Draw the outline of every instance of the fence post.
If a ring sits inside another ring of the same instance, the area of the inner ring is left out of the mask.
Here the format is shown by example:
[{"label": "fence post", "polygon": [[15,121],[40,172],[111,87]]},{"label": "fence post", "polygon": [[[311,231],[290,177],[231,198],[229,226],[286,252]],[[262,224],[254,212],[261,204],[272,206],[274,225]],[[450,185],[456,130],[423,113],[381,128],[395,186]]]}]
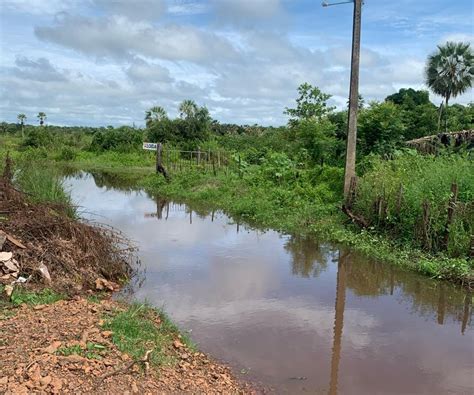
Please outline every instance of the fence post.
[{"label": "fence post", "polygon": [[197,164],[199,167],[200,163],[201,155],[200,147],[198,147],[197,156]]},{"label": "fence post", "polygon": [[163,147],[161,143],[157,143],[156,154],[156,174],[161,173],[165,178],[165,179],[169,181],[169,177],[167,172],[165,168],[162,163],[162,151]]},{"label": "fence post", "polygon": [[160,143],[158,143],[156,149],[156,173],[159,173],[162,166],[162,144]]}]

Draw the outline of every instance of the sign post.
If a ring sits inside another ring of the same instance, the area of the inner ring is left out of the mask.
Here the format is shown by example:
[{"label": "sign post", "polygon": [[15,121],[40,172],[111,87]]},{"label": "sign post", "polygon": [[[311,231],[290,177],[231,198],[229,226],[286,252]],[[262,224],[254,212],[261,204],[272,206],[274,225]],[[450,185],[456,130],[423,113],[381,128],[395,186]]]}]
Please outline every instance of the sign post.
[{"label": "sign post", "polygon": [[162,150],[163,148],[162,143],[156,143],[144,142],[143,145],[143,149],[146,150],[156,151],[156,174],[161,173],[168,180],[169,178],[167,173],[166,170],[162,164]]}]

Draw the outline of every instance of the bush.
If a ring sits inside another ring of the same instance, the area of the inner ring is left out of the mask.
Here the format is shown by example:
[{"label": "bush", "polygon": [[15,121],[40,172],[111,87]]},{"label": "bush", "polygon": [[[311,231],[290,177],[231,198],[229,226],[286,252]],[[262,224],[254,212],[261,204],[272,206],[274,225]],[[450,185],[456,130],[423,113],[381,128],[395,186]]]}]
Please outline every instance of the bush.
[{"label": "bush", "polygon": [[[387,233],[399,239],[432,252],[446,251],[451,256],[468,256],[470,248],[470,236],[474,231],[474,166],[472,160],[466,155],[449,155],[434,157],[412,154],[403,155],[393,160],[387,161],[382,160],[374,161],[373,168],[362,177],[359,182],[354,210],[368,220],[372,227]],[[458,200],[452,224],[447,230],[448,212],[448,205],[451,198],[451,183],[457,183],[459,190]]]},{"label": "bush", "polygon": [[92,151],[100,152],[110,150],[121,152],[128,152],[140,149],[143,141],[143,134],[141,130],[124,126],[116,129],[111,127],[103,131],[96,132],[93,137],[90,147]]},{"label": "bush", "polygon": [[58,156],[57,157],[58,160],[67,161],[71,161],[76,159],[77,157],[77,151],[70,147],[66,146],[62,148]]}]

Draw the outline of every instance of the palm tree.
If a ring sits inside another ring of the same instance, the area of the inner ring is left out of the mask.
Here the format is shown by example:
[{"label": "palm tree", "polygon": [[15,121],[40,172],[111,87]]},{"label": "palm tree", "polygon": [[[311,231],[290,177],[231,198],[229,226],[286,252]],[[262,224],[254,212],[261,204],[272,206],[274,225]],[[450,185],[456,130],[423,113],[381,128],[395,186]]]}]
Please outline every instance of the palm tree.
[{"label": "palm tree", "polygon": [[[463,93],[472,86],[472,82],[474,75],[474,56],[469,43],[460,43],[448,42],[443,46],[439,45],[437,51],[428,57],[425,73],[426,83],[431,90],[444,98],[445,114],[445,127],[447,132],[448,124],[447,112],[449,100]],[[440,110],[440,117],[442,112],[443,103],[441,103]]]},{"label": "palm tree", "polygon": [[145,112],[145,117],[146,125],[147,127],[151,126],[152,123],[156,121],[161,121],[168,118],[165,110],[162,107],[158,106],[154,106]]},{"label": "palm tree", "polygon": [[191,118],[195,116],[198,110],[198,107],[194,101],[187,99],[189,100],[184,100],[180,105],[179,107],[180,117],[184,119],[186,119]]},{"label": "palm tree", "polygon": [[47,119],[47,115],[43,112],[39,112],[37,116],[38,120],[39,118],[40,126],[43,126],[44,125],[44,121]]},{"label": "palm tree", "polygon": [[22,138],[24,137],[24,125],[26,121],[27,118],[25,114],[21,113],[19,114],[18,114],[17,118],[21,126]]}]

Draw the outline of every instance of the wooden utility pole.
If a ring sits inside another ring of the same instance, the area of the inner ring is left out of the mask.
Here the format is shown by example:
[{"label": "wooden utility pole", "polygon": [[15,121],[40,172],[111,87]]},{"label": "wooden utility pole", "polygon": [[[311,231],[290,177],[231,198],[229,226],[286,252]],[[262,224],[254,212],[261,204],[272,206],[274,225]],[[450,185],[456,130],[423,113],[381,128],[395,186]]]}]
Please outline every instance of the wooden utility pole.
[{"label": "wooden utility pole", "polygon": [[351,65],[351,76],[350,83],[349,106],[347,142],[346,149],[346,159],[344,183],[344,195],[345,199],[349,198],[351,179],[356,176],[356,151],[357,129],[357,120],[359,89],[359,71],[360,49],[361,26],[362,0],[353,0],[354,5],[353,24],[352,50]]}]

